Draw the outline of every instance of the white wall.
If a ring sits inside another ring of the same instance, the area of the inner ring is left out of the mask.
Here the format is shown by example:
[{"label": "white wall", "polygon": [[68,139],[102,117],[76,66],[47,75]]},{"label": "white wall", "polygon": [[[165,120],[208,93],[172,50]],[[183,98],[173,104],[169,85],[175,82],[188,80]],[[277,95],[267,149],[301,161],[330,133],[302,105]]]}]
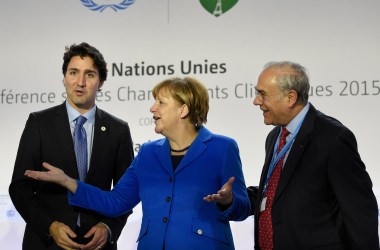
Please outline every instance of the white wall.
[{"label": "white wall", "polygon": [[[107,8],[102,12],[90,10],[79,1],[20,0],[3,2],[0,9],[0,113],[3,117],[0,132],[0,167],[0,245],[13,249],[20,249],[24,222],[14,210],[7,193],[19,140],[29,113],[61,103],[63,90],[61,69],[64,46],[86,41],[98,48],[104,55],[109,65],[109,77],[103,89],[104,96],[98,100],[98,106],[127,121],[130,125],[136,147],[144,141],[160,137],[154,133],[149,110],[153,98],[146,93],[158,82],[172,76],[193,75],[203,81],[212,92],[208,126],[212,131],[234,137],[239,144],[247,185],[257,185],[264,158],[264,140],[271,127],[263,125],[263,117],[258,108],[252,105],[254,87],[259,73],[266,62],[274,60],[290,60],[298,62],[308,68],[313,91],[310,100],[321,111],[337,118],[351,129],[357,137],[360,152],[376,189],[380,187],[380,174],[376,141],[380,140],[380,134],[376,132],[380,121],[380,35],[378,26],[380,22],[380,1],[312,0],[267,1],[241,0],[227,12],[216,18],[202,7],[200,1],[180,0],[138,0],[127,9],[117,11]],[[237,249],[253,249],[253,220],[250,218],[244,222],[232,224]],[[128,223],[120,241],[121,249],[134,249],[134,242],[137,236],[141,215],[138,208]],[[113,69],[112,64],[125,67],[144,66],[146,71],[120,76]],[[203,72],[181,72],[181,62],[202,65]],[[159,65],[164,66],[167,71],[153,74],[145,73]],[[136,100],[127,100],[128,87],[139,95]],[[36,94],[42,97],[42,101],[32,101],[24,96]],[[123,1],[92,1],[96,4],[119,4]],[[56,97],[48,100],[46,92]],[[249,89],[247,94],[243,92],[245,85]],[[210,72],[213,66],[216,72]]]}]

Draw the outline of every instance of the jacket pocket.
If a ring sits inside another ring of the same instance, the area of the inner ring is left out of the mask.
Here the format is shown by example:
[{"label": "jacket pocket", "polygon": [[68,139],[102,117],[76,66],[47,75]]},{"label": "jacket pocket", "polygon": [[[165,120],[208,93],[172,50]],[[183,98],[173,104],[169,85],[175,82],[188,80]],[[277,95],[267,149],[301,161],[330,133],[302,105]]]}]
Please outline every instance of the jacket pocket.
[{"label": "jacket pocket", "polygon": [[150,221],[148,218],[147,220],[143,220],[141,225],[140,232],[138,238],[136,242],[139,242],[143,236],[144,237],[146,235],[149,227],[149,223]]},{"label": "jacket pocket", "polygon": [[221,242],[227,244],[229,243],[228,239],[226,235],[226,231],[228,230],[228,221],[227,224],[219,221],[207,221],[201,220],[197,218],[193,218],[192,221],[192,232],[198,235],[198,236],[207,237]]}]

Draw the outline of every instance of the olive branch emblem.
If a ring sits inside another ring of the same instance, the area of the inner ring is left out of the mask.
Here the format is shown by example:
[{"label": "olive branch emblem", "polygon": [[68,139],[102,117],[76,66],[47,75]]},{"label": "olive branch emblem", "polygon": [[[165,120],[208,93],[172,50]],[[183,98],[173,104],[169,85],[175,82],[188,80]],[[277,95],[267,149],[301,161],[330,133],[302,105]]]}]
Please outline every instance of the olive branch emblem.
[{"label": "olive branch emblem", "polygon": [[117,4],[105,4],[99,5],[92,0],[80,0],[83,5],[93,11],[96,11],[103,12],[105,9],[110,8],[116,12],[119,10],[123,10],[127,8],[135,2],[135,0],[123,0],[121,3]]}]

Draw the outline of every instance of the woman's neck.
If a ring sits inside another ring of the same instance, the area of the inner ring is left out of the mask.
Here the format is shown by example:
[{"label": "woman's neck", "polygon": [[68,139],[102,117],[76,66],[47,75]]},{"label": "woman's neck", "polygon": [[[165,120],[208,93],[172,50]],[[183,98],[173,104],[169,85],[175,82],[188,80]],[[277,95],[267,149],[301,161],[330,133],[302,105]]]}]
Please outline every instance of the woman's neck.
[{"label": "woman's neck", "polygon": [[194,129],[193,131],[189,131],[186,133],[182,134],[178,136],[178,139],[174,138],[170,139],[168,137],[170,145],[171,153],[182,154],[186,152],[190,147],[197,136],[199,132]]}]

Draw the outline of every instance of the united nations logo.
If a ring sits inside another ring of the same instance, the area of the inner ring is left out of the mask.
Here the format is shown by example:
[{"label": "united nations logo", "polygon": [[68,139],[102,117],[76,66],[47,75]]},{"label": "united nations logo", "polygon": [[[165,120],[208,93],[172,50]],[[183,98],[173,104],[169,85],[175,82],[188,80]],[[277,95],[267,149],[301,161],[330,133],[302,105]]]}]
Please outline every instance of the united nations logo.
[{"label": "united nations logo", "polygon": [[93,11],[97,11],[102,12],[106,9],[109,8],[115,11],[116,12],[120,10],[123,10],[127,8],[135,2],[135,0],[125,0],[121,1],[113,0],[97,0],[96,2],[91,0],[80,0],[83,5]]},{"label": "united nations logo", "polygon": [[201,5],[203,6],[205,10],[206,10],[211,14],[217,17],[221,16],[223,14],[232,8],[238,1],[239,0],[200,0]]}]

